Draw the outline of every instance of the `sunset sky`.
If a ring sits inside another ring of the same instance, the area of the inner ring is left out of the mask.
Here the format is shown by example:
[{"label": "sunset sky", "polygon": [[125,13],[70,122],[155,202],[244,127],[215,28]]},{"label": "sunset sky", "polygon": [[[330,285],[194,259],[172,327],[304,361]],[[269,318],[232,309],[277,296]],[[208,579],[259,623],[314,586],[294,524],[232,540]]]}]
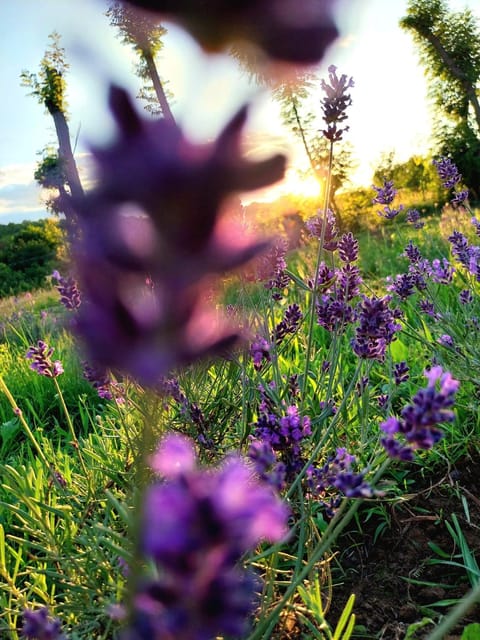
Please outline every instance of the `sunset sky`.
[{"label": "sunset sky", "polygon": [[[57,145],[51,120],[44,110],[20,83],[19,77],[22,70],[36,71],[47,46],[49,33],[56,30],[61,34],[71,68],[67,79],[70,125],[80,166],[86,163],[88,142],[102,143],[112,134],[112,126],[105,103],[107,82],[113,80],[137,92],[138,82],[133,71],[133,57],[127,48],[120,44],[103,13],[107,4],[101,0],[84,0],[74,4],[60,0],[1,0],[0,5],[0,84],[2,99],[0,103],[0,223],[44,216],[44,209],[33,176],[38,152],[48,144]],[[406,12],[407,0],[339,0],[338,17],[341,35],[318,69],[320,76],[326,76],[329,64],[335,64],[340,72],[355,77],[349,120],[350,130],[346,137],[352,144],[359,167],[354,176],[355,182],[367,186],[382,152],[395,151],[400,161],[428,149],[431,124],[424,76],[410,36],[398,28],[398,21]],[[177,27],[166,25],[169,29],[159,67],[174,97],[173,111],[192,137],[205,140],[214,135],[236,109],[248,99],[253,103],[248,129],[248,145],[257,153],[285,150],[292,160],[286,183],[277,187],[275,193],[302,188],[296,168],[307,168],[301,147],[292,145],[292,140],[282,125],[278,113],[279,109],[265,92],[252,85],[227,56],[204,57],[194,42]],[[479,0],[449,0],[454,9],[470,8],[480,17]],[[303,187],[311,190],[312,184]]]}]

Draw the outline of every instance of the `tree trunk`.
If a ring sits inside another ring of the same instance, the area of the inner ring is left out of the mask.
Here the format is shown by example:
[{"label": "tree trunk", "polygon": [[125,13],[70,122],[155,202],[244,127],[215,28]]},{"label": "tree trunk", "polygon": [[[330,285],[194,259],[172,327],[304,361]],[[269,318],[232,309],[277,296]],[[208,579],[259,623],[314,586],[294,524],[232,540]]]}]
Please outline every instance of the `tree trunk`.
[{"label": "tree trunk", "polygon": [[69,130],[65,115],[62,111],[53,108],[49,110],[54,122],[59,145],[59,156],[64,164],[66,178],[71,194],[74,198],[80,198],[84,195],[84,191],[80,181],[79,175],[76,163],[74,158],[70,140]]},{"label": "tree trunk", "polygon": [[146,51],[143,51],[143,56],[146,63],[161,110],[164,118],[170,122],[175,123],[175,120],[171,110],[164,90],[163,85],[158,73],[152,54]]}]

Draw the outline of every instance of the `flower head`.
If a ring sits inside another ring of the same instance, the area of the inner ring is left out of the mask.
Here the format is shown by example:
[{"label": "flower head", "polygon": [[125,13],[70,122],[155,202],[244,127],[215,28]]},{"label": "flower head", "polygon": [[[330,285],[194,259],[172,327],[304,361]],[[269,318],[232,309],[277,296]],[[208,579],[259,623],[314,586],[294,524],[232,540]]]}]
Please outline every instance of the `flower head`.
[{"label": "flower head", "polygon": [[437,425],[443,422],[450,422],[454,420],[454,414],[451,408],[460,383],[448,372],[444,372],[440,366],[435,366],[423,373],[428,379],[427,387],[419,390],[413,399],[412,404],[406,406],[401,413],[401,418],[390,417],[380,425],[382,430],[387,434],[381,441],[389,456],[407,460],[413,459],[413,452],[417,449],[429,449],[442,438],[443,434]]},{"label": "flower head", "polygon": [[51,357],[54,351],[54,347],[50,347],[43,341],[38,339],[37,346],[30,346],[26,353],[26,358],[32,360],[30,368],[35,371],[40,375],[52,378],[57,377],[64,372],[62,363],[58,360],[52,362]]},{"label": "flower head", "polygon": [[114,86],[110,92],[110,105],[118,126],[118,136],[107,148],[93,150],[98,176],[97,186],[83,198],[70,198],[67,203],[76,213],[81,231],[74,247],[78,275],[84,300],[78,315],[76,328],[86,344],[89,357],[104,368],[131,375],[146,384],[154,385],[158,379],[176,366],[189,363],[208,354],[221,353],[237,341],[238,333],[210,304],[204,292],[208,277],[241,265],[267,247],[267,242],[247,238],[223,212],[224,203],[232,193],[269,184],[282,176],[285,162],[281,155],[257,162],[246,161],[241,154],[241,134],[247,113],[242,108],[212,144],[195,144],[189,141],[177,125],[165,120],[150,120],[137,114],[126,92]]},{"label": "flower head", "polygon": [[312,63],[320,61],[326,49],[338,35],[332,14],[334,4],[332,0],[311,1],[307,0],[246,0],[242,2],[227,0],[210,0],[200,3],[189,0],[130,0],[130,3],[142,8],[157,12],[167,19],[173,19],[189,30],[207,50],[218,50],[232,40],[253,43],[266,52],[271,57],[295,63]]},{"label": "flower head", "polygon": [[237,456],[229,456],[218,469],[202,469],[197,467],[192,444],[185,438],[171,434],[165,437],[153,459],[155,471],[165,478],[149,487],[144,495],[140,544],[145,557],[154,562],[159,570],[157,577],[143,581],[138,585],[134,599],[134,611],[124,638],[145,640],[158,637],[204,640],[219,634],[240,634],[245,631],[247,617],[254,609],[259,581],[254,574],[240,568],[238,564],[243,554],[251,550],[262,540],[277,541],[285,537],[288,509],[266,484],[261,483],[247,463]]},{"label": "flower head", "polygon": [[336,66],[330,65],[328,69],[329,74],[328,83],[322,79],[321,83],[321,87],[325,95],[321,102],[323,114],[323,119],[327,127],[323,132],[323,135],[332,142],[341,140],[348,127],[338,127],[338,123],[343,122],[347,119],[347,110],[352,102],[351,96],[348,90],[354,86],[354,82],[352,78],[348,78],[344,73],[338,78]]},{"label": "flower head", "polygon": [[32,640],[66,640],[66,636],[62,633],[60,620],[50,618],[48,608],[43,607],[36,610],[25,610],[23,613],[23,625],[21,631],[22,637]]}]

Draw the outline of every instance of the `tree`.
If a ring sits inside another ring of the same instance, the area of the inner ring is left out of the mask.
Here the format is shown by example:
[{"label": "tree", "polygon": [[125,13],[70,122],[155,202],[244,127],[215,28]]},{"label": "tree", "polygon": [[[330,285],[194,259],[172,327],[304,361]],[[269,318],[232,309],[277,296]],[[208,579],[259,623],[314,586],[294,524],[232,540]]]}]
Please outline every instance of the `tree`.
[{"label": "tree", "polygon": [[22,85],[32,89],[31,94],[35,96],[40,104],[43,104],[53,119],[59,145],[58,156],[63,167],[64,176],[72,196],[79,197],[83,196],[83,191],[70,140],[70,134],[67,119],[66,87],[65,76],[69,66],[65,60],[65,51],[60,45],[60,35],[54,31],[49,37],[51,43],[40,64],[40,70],[37,74],[26,71],[22,71],[21,75]]},{"label": "tree", "polygon": [[439,152],[443,155],[450,155],[462,174],[468,187],[478,197],[478,186],[480,182],[480,102],[479,98],[480,70],[480,25],[470,10],[466,9],[459,12],[450,11],[447,0],[410,0],[407,9],[407,14],[400,22],[401,27],[410,32],[419,48],[420,58],[429,81],[430,91],[437,113],[436,139]]},{"label": "tree", "polygon": [[[152,15],[120,2],[113,2],[106,13],[110,20],[110,24],[118,29],[123,44],[131,45],[139,57],[139,63],[136,70],[141,79],[151,81],[151,85],[143,86],[138,96],[147,102],[146,109],[155,114],[159,113],[165,118],[174,122],[174,117],[171,111],[166,93],[155,63],[155,57],[163,47],[162,37],[168,32],[165,28],[153,20]],[[151,96],[153,91],[155,97]]]}]

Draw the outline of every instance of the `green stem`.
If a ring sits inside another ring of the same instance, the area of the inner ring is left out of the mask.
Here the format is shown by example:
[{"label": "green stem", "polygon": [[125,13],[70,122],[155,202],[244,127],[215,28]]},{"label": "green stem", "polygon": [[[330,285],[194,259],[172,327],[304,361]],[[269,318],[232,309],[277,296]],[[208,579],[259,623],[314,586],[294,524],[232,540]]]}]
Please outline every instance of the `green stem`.
[{"label": "green stem", "polygon": [[90,484],[90,475],[88,471],[83,458],[78,440],[76,436],[73,424],[60,387],[57,378],[53,376],[53,380],[60,403],[64,414],[66,419],[67,424],[72,440],[73,445],[77,452],[81,466],[88,484],[89,490],[91,489]]},{"label": "green stem", "polygon": [[476,603],[480,602],[480,581],[474,588],[470,590],[466,596],[458,603],[426,639],[427,640],[442,640],[447,637],[447,633],[454,627],[456,623],[460,621]]},{"label": "green stem", "polygon": [[304,375],[301,388],[301,402],[300,413],[303,407],[311,357],[313,345],[313,331],[315,315],[315,306],[319,276],[319,268],[322,258],[327,222],[327,213],[329,201],[331,184],[331,179],[333,160],[333,140],[330,144],[328,171],[324,197],[323,214],[323,221],[321,233],[321,237],[319,242],[315,266],[313,287],[312,291],[309,311],[310,315],[309,320],[308,337],[305,361]]},{"label": "green stem", "polygon": [[0,388],[7,398],[12,408],[14,413],[18,418],[24,430],[43,463],[51,471],[51,466],[46,457],[24,417],[22,412],[15,401],[2,376],[0,376]]}]

